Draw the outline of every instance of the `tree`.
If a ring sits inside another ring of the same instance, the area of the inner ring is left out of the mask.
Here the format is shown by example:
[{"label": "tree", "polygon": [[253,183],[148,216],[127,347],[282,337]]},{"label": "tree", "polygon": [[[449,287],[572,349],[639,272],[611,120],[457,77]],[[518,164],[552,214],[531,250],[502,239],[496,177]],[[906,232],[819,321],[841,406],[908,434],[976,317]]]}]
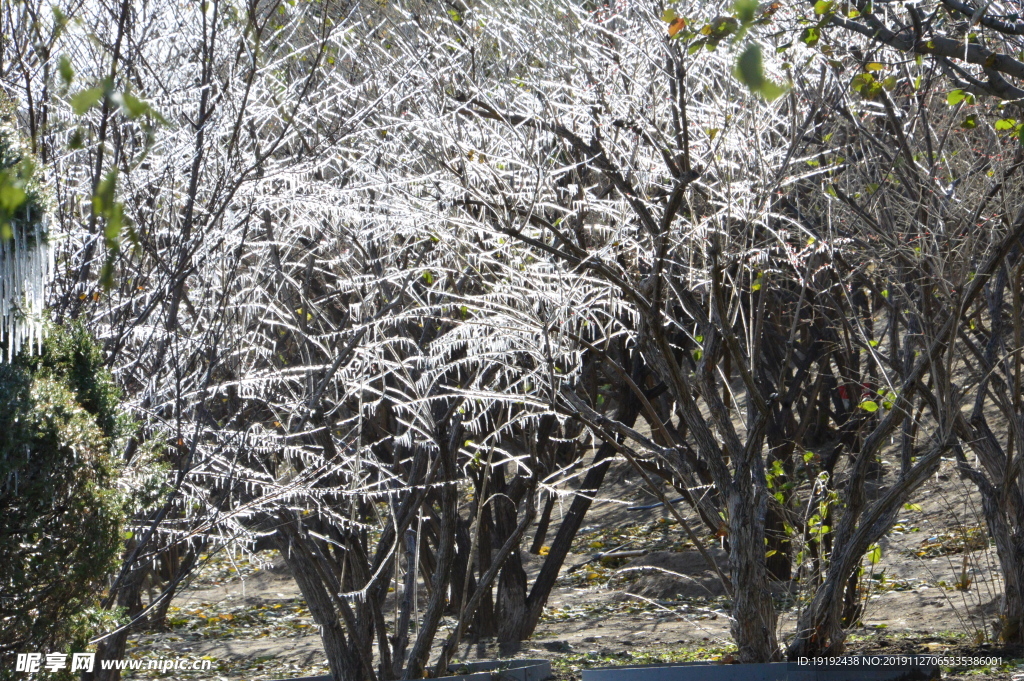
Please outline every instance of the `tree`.
[{"label": "tree", "polygon": [[[126,469],[144,480],[149,492],[133,504],[133,532],[104,606],[125,609],[133,626],[142,626],[158,602],[143,605],[140,597],[144,572],[163,552],[180,551],[186,558],[159,600],[166,604],[193,565],[208,537],[249,540],[254,530],[234,510],[236,483],[252,492],[251,480],[225,476],[234,453],[241,453],[255,418],[242,373],[250,355],[275,357],[273,346],[252,348],[245,334],[262,315],[252,306],[254,287],[268,286],[261,260],[273,251],[260,228],[267,209],[284,216],[309,198],[276,197],[317,175],[339,183],[344,171],[325,152],[340,146],[374,107],[373,72],[351,54],[350,35],[334,31],[352,8],[346,3],[237,3],[139,8],[126,1],[63,5],[53,12],[47,3],[19,1],[3,5],[0,73],[56,196],[52,230],[61,236],[51,304],[55,320],[79,319],[103,341],[104,359],[128,397],[126,407],[138,416],[135,429],[118,453]],[[130,627],[120,626],[97,646],[100,659],[121,658]],[[321,209],[311,223],[311,237],[329,212]],[[159,442],[159,470],[154,470],[150,442]],[[119,671],[97,669],[96,678],[118,678]],[[306,237],[297,228],[285,238]]]},{"label": "tree", "polygon": [[[796,582],[809,603],[789,652],[838,652],[861,603],[857,566],[952,441],[956,410],[951,369],[961,346],[945,343],[1013,235],[931,241],[925,257],[906,244],[945,216],[970,214],[934,191],[939,157],[917,166],[937,136],[903,129],[907,120],[931,131],[933,72],[830,48],[827,26],[853,12],[824,2],[801,9],[751,3],[589,6],[558,0],[495,6],[474,3],[237,3],[225,1],[178,8],[95,2],[49,20],[37,2],[8,3],[0,74],[56,187],[56,222],[62,235],[53,299],[57,317],[81,319],[104,340],[105,357],[140,420],[119,455],[133,467],[150,439],[163,441],[164,485],[134,509],[133,535],[105,605],[125,607],[135,627],[168,601],[205,546],[276,544],[291,565],[321,633],[335,680],[420,678],[429,665],[442,672],[461,637],[497,636],[507,650],[533,633],[564,558],[613,457],[625,457],[652,485],[669,480],[692,507],[680,524],[699,548],[714,536],[730,549],[726,564],[707,558],[733,595],[734,637],[746,662],[782,656],[771,587]],[[558,495],[573,499],[533,584],[522,568],[523,540],[539,509],[544,528]],[[173,550],[186,556],[159,600],[142,604],[144,566]],[[901,429],[900,471],[883,471],[878,452]],[[428,656],[445,614],[458,619],[436,662]],[[104,659],[123,656],[127,626],[100,644]],[[402,597],[394,617],[384,607],[391,584]]]},{"label": "tree", "polygon": [[[951,435],[961,474],[976,484],[982,496],[984,517],[996,547],[1005,583],[998,632],[1004,642],[1024,641],[1024,565],[1021,561],[1021,529],[1024,525],[1019,477],[1020,441],[1019,368],[1016,319],[1020,294],[1021,214],[1018,200],[1021,163],[1019,109],[1024,73],[1017,46],[1022,30],[1016,16],[1002,14],[1001,5],[989,2],[972,5],[954,0],[886,7],[884,13],[870,3],[830,4],[821,15],[820,50],[834,50],[835,40],[861,36],[850,52],[860,64],[850,86],[860,97],[874,103],[881,123],[875,130],[861,124],[859,137],[883,163],[867,164],[892,171],[863,179],[874,195],[856,200],[849,189],[838,196],[883,240],[892,262],[893,279],[904,281],[900,308],[909,304],[916,333],[942,346],[945,368],[934,363],[927,385],[919,385],[919,396]],[[915,55],[916,67],[900,67],[907,53]],[[963,450],[974,451],[975,461],[969,461]],[[914,213],[898,210],[899,205],[914,207]],[[889,139],[890,152],[880,150]],[[904,427],[904,443],[911,431]]]},{"label": "tree", "polygon": [[[854,34],[866,38],[861,44],[889,48],[894,51],[927,57],[954,85],[965,93],[1013,101],[1024,97],[1021,81],[1024,77],[1024,62],[1019,60],[1019,38],[1024,32],[1016,14],[1004,12],[1003,5],[989,1],[979,2],[974,5],[958,0],[934,0],[924,3],[894,5],[859,1],[844,3],[839,2],[813,3],[819,19],[816,28],[807,31],[801,36],[806,43],[815,45],[832,31],[822,31],[827,27],[836,28],[844,41]],[[822,47],[830,46],[832,40],[821,42]]]},{"label": "tree", "polygon": [[110,450],[124,422],[118,415],[118,394],[92,340],[82,328],[51,329],[40,357],[30,358],[24,352],[0,368],[0,598],[5,616],[0,621],[0,650],[6,659],[16,652],[65,650],[73,642],[82,647],[92,632],[89,617],[98,604],[98,591],[116,562],[123,541],[124,497],[116,486],[120,469]]}]

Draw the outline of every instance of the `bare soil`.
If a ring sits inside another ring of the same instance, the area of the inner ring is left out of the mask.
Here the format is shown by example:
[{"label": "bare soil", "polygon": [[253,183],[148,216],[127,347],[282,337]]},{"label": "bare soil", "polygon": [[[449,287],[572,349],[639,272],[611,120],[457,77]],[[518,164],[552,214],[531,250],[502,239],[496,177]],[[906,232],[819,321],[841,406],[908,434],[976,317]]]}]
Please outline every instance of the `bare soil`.
[{"label": "bare soil", "polygon": [[[717,579],[663,508],[637,511],[627,509],[656,499],[622,461],[610,471],[601,499],[594,504],[567,560],[534,639],[525,642],[515,657],[551,659],[559,677],[570,680],[586,667],[707,659],[727,661],[733,649],[729,634],[729,604]],[[942,678],[1009,679],[1018,670],[1024,673],[1024,651],[999,647],[992,640],[1001,587],[996,556],[986,537],[976,492],[957,477],[951,462],[946,462],[921,490],[880,545],[881,557],[874,565],[865,560],[863,616],[848,638],[850,653],[921,653],[1002,658],[1002,665],[947,667]],[[207,657],[213,661],[216,680],[262,680],[326,674],[327,666],[316,629],[297,587],[278,556],[271,553],[232,559],[222,553],[208,558],[197,576],[172,602],[168,631],[136,632],[128,646],[130,657]],[[802,593],[779,583],[776,594],[781,611],[780,632],[783,639],[793,633]],[[459,661],[494,659],[499,653],[493,641],[467,642],[459,649]],[[630,560],[600,560],[595,554],[613,551],[649,551]],[[531,583],[544,558],[524,553],[524,561]],[[167,672],[164,677],[184,678],[190,673],[208,680],[209,672]],[[705,539],[717,560],[725,559],[712,536]],[[134,672],[126,678],[161,678],[156,672]],[[453,623],[445,619],[438,637],[438,646]]]}]

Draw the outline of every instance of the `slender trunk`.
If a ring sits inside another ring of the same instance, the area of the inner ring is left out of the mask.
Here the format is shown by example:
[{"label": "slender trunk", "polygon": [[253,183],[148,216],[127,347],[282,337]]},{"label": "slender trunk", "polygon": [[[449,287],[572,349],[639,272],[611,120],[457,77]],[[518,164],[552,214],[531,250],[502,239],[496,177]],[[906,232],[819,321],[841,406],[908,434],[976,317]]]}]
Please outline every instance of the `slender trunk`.
[{"label": "slender trunk", "polygon": [[[866,512],[849,515],[841,520],[827,574],[810,605],[799,618],[796,636],[786,652],[791,660],[801,656],[836,655],[844,652],[846,634],[843,621],[847,603],[846,594],[851,578],[868,548],[890,530],[908,497],[934,472],[946,447],[945,442],[939,442],[906,473],[899,478]],[[879,441],[893,429],[883,430],[880,426],[868,440],[873,440],[862,454],[853,475],[863,475],[864,463],[872,457]]]},{"label": "slender trunk", "polygon": [[[999,490],[985,481],[975,479],[982,496],[982,505],[989,533],[994,541],[1004,583],[996,634],[999,639],[1007,643],[1018,644],[1024,643],[1024,533],[1019,529],[1014,530],[1007,518],[1014,517],[1006,512],[1012,510],[1000,508]],[[1007,494],[1002,502],[1008,507],[1009,503],[1011,495]],[[1017,528],[1024,527],[1024,522],[1015,523]],[[961,471],[963,467],[965,462],[961,462]]]},{"label": "slender trunk", "polygon": [[447,669],[449,661],[460,643],[462,634],[468,621],[472,619],[473,613],[479,606],[485,593],[490,594],[491,585],[497,573],[497,566],[504,563],[505,558],[514,547],[518,545],[525,532],[526,528],[532,523],[535,512],[533,497],[529,497],[524,515],[515,530],[498,551],[496,563],[482,576],[480,583],[473,591],[454,629],[445,643],[442,647],[435,670],[435,677],[443,676]]},{"label": "slender trunk", "polygon": [[[192,571],[196,564],[201,548],[195,547],[187,550],[183,559],[176,565],[174,570],[170,575],[168,585],[162,594],[159,602],[150,614],[149,619],[150,625],[157,629],[166,629],[166,621],[167,613],[179,585]],[[199,546],[205,546],[205,542]]]},{"label": "slender trunk", "polygon": [[415,572],[415,552],[416,538],[415,531],[411,529],[406,530],[405,538],[406,572],[403,587],[403,593],[400,613],[396,627],[393,648],[393,663],[392,678],[400,678],[406,653],[411,615],[414,605],[413,600]]},{"label": "slender trunk", "polygon": [[539,555],[546,539],[553,507],[556,499],[553,495],[548,495],[533,541],[529,552],[535,555]]},{"label": "slender trunk", "polygon": [[[441,492],[441,519],[436,557],[436,569],[431,580],[431,595],[406,667],[405,679],[419,679],[423,677],[431,645],[444,612],[454,556],[456,525],[458,518],[458,492],[454,483],[457,479],[456,450],[451,446],[443,446],[438,456],[442,457],[442,478],[446,483]],[[451,445],[447,437],[443,437],[445,444]]]},{"label": "slender trunk", "polygon": [[[116,669],[102,669],[102,662],[109,660],[120,660],[124,658],[127,640],[132,627],[124,627],[98,644],[94,672],[83,672],[81,681],[119,681],[121,677],[120,670]],[[125,578],[121,583],[117,598],[117,605],[125,608],[129,618],[134,618],[142,610],[139,606],[143,586],[144,570],[136,566]]]},{"label": "slender trunk", "polygon": [[[524,640],[532,636],[565,559],[595,495],[602,483],[616,450],[611,444],[603,443],[594,457],[594,464],[587,473],[569,509],[560,526],[547,557],[533,585],[526,603],[526,613],[520,635]],[[639,402],[630,392],[624,391],[615,419],[628,427],[632,427],[638,416],[640,407]]]},{"label": "slender trunk", "polygon": [[[478,571],[481,581],[490,569],[492,564],[492,535],[493,525],[490,503],[484,507],[481,515],[477,555]],[[473,630],[474,640],[485,639],[495,636],[497,632],[492,588],[489,585],[482,595]],[[477,491],[479,499],[480,487]]]},{"label": "slender trunk", "polygon": [[[1005,536],[996,540],[998,555],[1004,581],[1004,588],[1000,606],[998,625],[998,638],[1006,644],[1024,644],[1024,537],[1020,531],[1011,533],[1003,532]],[[1005,548],[998,549],[1002,543]]]},{"label": "slender trunk", "polygon": [[471,574],[472,567],[470,562],[472,543],[469,531],[469,520],[459,517],[456,524],[456,551],[452,571],[452,576],[449,602],[446,611],[447,615],[458,615],[462,608],[463,600],[463,586],[466,581],[467,573]]},{"label": "slender trunk", "polygon": [[776,661],[781,655],[776,634],[777,618],[768,581],[768,574],[765,562],[764,521],[767,505],[764,490],[741,489],[731,491],[728,500],[730,524],[730,562],[734,589],[732,635],[737,644],[739,661],[743,663]]},{"label": "slender trunk", "polygon": [[527,577],[519,555],[519,546],[514,546],[501,569],[497,593],[498,635],[501,656],[508,656],[518,651],[527,612]]},{"label": "slender trunk", "polygon": [[332,681],[364,681],[367,675],[362,667],[357,653],[347,639],[341,620],[325,585],[318,576],[318,571],[309,554],[300,544],[303,540],[293,532],[284,530],[279,539],[279,548],[310,610],[311,615],[319,628],[330,671]]},{"label": "slender trunk", "polygon": [[[526,617],[527,579],[522,563],[518,540],[512,547],[502,564],[498,585],[497,600],[498,639],[502,656],[510,655],[518,651],[521,634]],[[495,521],[497,543],[503,546],[516,531],[519,506],[524,497],[532,492],[532,486],[523,476],[516,476],[510,484],[505,482],[505,465],[498,465],[492,473],[492,486],[494,493],[491,503]]]}]

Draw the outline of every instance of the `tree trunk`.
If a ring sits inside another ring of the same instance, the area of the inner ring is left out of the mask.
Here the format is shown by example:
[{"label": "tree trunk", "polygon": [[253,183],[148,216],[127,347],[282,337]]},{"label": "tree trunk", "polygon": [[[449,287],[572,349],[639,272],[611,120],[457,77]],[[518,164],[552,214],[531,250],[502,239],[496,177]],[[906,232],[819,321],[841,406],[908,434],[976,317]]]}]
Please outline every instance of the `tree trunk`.
[{"label": "tree trunk", "polygon": [[450,580],[455,547],[456,524],[458,519],[458,492],[455,483],[457,479],[456,450],[449,438],[443,437],[444,442],[449,446],[442,447],[438,455],[442,458],[442,480],[448,483],[442,488],[439,536],[436,554],[436,569],[431,579],[431,595],[406,667],[405,679],[418,679],[423,678],[431,645],[444,612]]},{"label": "tree trunk", "polygon": [[[591,504],[593,497],[600,487],[611,463],[609,459],[615,454],[615,447],[604,442],[595,455],[594,464],[587,473],[560,526],[547,557],[531,589],[526,604],[526,613],[520,634],[523,640],[532,636],[565,558]],[[630,428],[635,423],[639,413],[639,402],[627,391],[622,397],[615,419]]]},{"label": "tree trunk", "polygon": [[539,555],[545,541],[549,527],[550,519],[554,504],[556,499],[554,495],[548,495],[533,541],[529,552],[535,555]]},{"label": "tree trunk", "polygon": [[1017,531],[1010,539],[1013,547],[1008,551],[998,551],[1004,582],[1004,591],[1001,601],[998,625],[998,638],[1005,643],[1019,645],[1024,643],[1024,537]]},{"label": "tree trunk", "polygon": [[330,671],[332,681],[363,681],[368,677],[353,646],[348,641],[340,618],[326,587],[318,576],[318,571],[306,549],[300,545],[302,540],[293,530],[282,528],[279,538],[279,548],[310,610],[311,615],[319,628]]},{"label": "tree trunk", "polygon": [[[993,538],[1004,582],[996,634],[999,639],[1008,644],[1024,644],[1024,532],[1019,528],[1024,527],[1022,522],[1014,523],[1016,530],[1007,519],[1012,517],[1012,508],[1000,508],[999,490],[990,484],[977,484],[982,494],[983,509],[990,536]],[[1008,507],[1012,507],[1010,494],[1006,494],[1002,504]]]},{"label": "tree trunk", "polygon": [[[946,447],[946,443],[940,442],[882,494],[864,514],[848,509],[841,520],[828,571],[812,602],[799,618],[796,637],[789,646],[788,657],[792,660],[802,656],[837,655],[845,651],[844,612],[847,608],[847,593],[851,578],[868,548],[890,530],[907,498],[934,472]],[[864,472],[879,444],[894,428],[886,428],[883,424],[872,433],[854,468],[851,479],[863,481]],[[856,497],[850,503],[857,503]]]},{"label": "tree trunk", "polygon": [[527,577],[522,565],[518,547],[516,545],[505,560],[500,573],[497,596],[498,639],[502,656],[511,655],[518,651],[527,612]]},{"label": "tree trunk", "polygon": [[768,575],[765,561],[764,522],[767,506],[764,490],[740,489],[730,492],[729,498],[731,579],[734,587],[732,635],[738,647],[738,658],[741,663],[758,663],[774,661],[780,658],[780,650],[776,634],[777,618],[768,581]]},{"label": "tree trunk", "polygon": [[156,629],[165,630],[167,613],[179,585],[194,569],[201,550],[207,544],[203,543],[196,547],[187,548],[185,555],[178,564],[162,594],[159,602],[149,616],[150,625]]},{"label": "tree trunk", "polygon": [[[131,628],[125,627],[98,643],[93,672],[83,672],[82,681],[119,681],[121,677],[120,670],[116,669],[102,669],[102,660],[121,660],[125,657],[126,644]],[[137,567],[126,576],[119,590],[117,600],[118,606],[125,608],[129,618],[134,618],[142,609],[135,604],[140,603],[145,570]]]}]

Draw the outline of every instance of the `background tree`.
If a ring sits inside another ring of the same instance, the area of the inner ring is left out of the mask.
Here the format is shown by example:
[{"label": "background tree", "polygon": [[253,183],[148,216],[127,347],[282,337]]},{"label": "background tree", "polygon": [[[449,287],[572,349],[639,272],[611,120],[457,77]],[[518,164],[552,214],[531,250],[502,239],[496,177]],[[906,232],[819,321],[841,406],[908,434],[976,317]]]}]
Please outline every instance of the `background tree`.
[{"label": "background tree", "polygon": [[[902,285],[880,284],[902,302],[886,301],[906,317],[925,344],[913,343],[919,353],[929,343],[942,343],[945,360],[932,366],[926,384],[919,384],[921,400],[950,434],[962,475],[973,481],[982,495],[985,520],[996,547],[1005,582],[998,632],[1004,642],[1021,642],[1024,611],[1021,594],[1021,490],[1018,475],[1020,411],[1016,392],[1019,348],[1015,318],[1021,283],[1017,271],[1022,243],[1020,208],[1014,198],[1019,192],[1020,142],[1019,104],[1024,67],[1018,59],[1022,30],[1017,17],[999,3],[944,1],[909,6],[831,3],[820,8],[820,33],[804,33],[803,40],[826,54],[840,53],[836,40],[844,40],[855,68],[849,73],[851,93],[870,112],[858,118],[849,116],[850,136],[873,176],[860,179],[861,186],[836,187],[837,195],[850,211],[849,223],[871,229],[870,245],[882,242],[888,265],[877,271]],[[906,447],[917,431],[905,425],[902,440]],[[974,452],[974,462],[965,457],[964,449]]]}]

